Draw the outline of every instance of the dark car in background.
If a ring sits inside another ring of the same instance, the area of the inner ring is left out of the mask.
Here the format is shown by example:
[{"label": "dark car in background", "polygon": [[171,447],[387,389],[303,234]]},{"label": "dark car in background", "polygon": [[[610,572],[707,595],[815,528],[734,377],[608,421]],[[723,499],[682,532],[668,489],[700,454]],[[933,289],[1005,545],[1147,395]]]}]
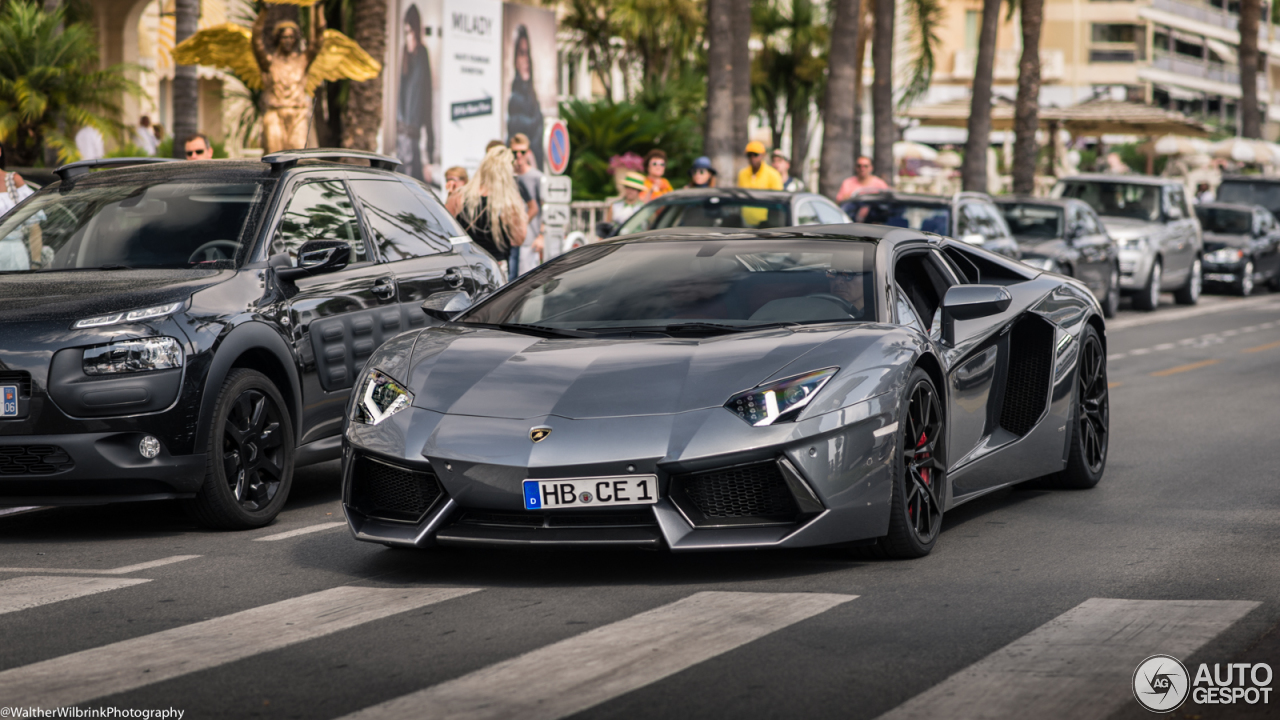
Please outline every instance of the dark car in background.
[{"label": "dark car in background", "polygon": [[[229,529],[269,524],[286,501],[295,466],[338,458],[347,399],[363,364],[386,339],[432,323],[421,307],[426,300],[485,295],[499,284],[496,262],[475,247],[423,184],[392,171],[399,161],[367,153],[314,150],[270,154],[261,161],[159,162],[134,159],[89,161],[60,168],[61,179],[27,199],[0,221],[0,237],[44,244],[37,265],[11,258],[0,270],[0,393],[14,401],[0,406],[0,506],[86,504],[176,498],[204,525]],[[370,161],[370,168],[327,161],[355,157]]]},{"label": "dark car in background", "polygon": [[1119,246],[1107,233],[1096,213],[1086,204],[1078,200],[1015,197],[997,199],[996,203],[1019,244],[1022,262],[1038,269],[1070,276],[1084,282],[1097,297],[1107,318],[1111,318],[1118,310],[1120,298]]},{"label": "dark car in background", "polygon": [[963,192],[950,197],[934,195],[885,191],[855,195],[842,206],[853,222],[902,227],[945,236],[1015,259],[1019,259],[1020,249],[1008,226],[990,197],[986,194]]},{"label": "dark car in background", "polygon": [[614,226],[602,225],[598,234],[602,237],[622,236],[650,230],[680,227],[771,228],[805,225],[846,223],[850,220],[841,209],[825,197],[814,193],[729,188],[680,189],[647,203],[621,224]]},{"label": "dark car in background", "polygon": [[1215,202],[1197,205],[1195,211],[1203,229],[1204,245],[1204,282],[1210,288],[1228,288],[1237,295],[1250,295],[1258,283],[1266,283],[1274,289],[1280,286],[1280,224],[1266,206]]},{"label": "dark car in background", "polygon": [[1254,175],[1228,175],[1223,177],[1215,193],[1215,200],[1219,202],[1246,205],[1261,205],[1280,219],[1280,177],[1274,177]]}]

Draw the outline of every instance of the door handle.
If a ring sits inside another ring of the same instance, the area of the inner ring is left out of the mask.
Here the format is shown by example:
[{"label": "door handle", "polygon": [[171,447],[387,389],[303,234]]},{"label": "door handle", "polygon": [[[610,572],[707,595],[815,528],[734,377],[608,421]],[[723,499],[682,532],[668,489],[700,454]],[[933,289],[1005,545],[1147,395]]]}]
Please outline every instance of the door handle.
[{"label": "door handle", "polygon": [[464,280],[463,276],[459,268],[455,267],[450,267],[444,274],[444,279],[449,286],[456,288],[461,286]]},{"label": "door handle", "polygon": [[371,289],[371,292],[380,299],[390,299],[395,293],[395,287],[392,279],[388,277],[384,277],[377,280]]}]

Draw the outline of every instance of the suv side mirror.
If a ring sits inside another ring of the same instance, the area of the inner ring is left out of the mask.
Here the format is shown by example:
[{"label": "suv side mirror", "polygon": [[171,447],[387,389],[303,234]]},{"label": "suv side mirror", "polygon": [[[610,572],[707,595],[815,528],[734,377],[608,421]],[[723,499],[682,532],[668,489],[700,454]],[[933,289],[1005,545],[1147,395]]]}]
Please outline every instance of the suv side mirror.
[{"label": "suv side mirror", "polygon": [[601,239],[612,237],[616,230],[615,224],[602,221],[596,224],[596,236]]},{"label": "suv side mirror", "polygon": [[955,321],[975,319],[998,314],[1007,310],[1011,303],[1012,297],[1008,290],[1001,286],[989,285],[958,285],[950,287],[942,300],[942,342],[949,346],[955,346]]},{"label": "suv side mirror", "polygon": [[280,279],[291,281],[302,277],[341,270],[349,264],[352,250],[348,242],[340,240],[321,239],[306,242],[297,250],[297,267],[277,267],[276,274]]},{"label": "suv side mirror", "polygon": [[463,291],[445,291],[432,294],[423,302],[421,308],[428,317],[444,322],[450,322],[454,316],[472,306],[473,302],[471,296]]}]

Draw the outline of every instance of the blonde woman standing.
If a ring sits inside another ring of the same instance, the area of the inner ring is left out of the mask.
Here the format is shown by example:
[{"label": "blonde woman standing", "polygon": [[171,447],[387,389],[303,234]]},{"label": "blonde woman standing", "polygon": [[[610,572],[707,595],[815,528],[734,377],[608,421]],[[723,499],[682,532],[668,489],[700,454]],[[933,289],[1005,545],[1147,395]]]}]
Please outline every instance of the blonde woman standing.
[{"label": "blonde woman standing", "polygon": [[[473,241],[499,261],[508,261],[513,248],[520,246],[524,241],[527,230],[527,208],[518,190],[513,172],[514,155],[507,147],[499,145],[488,150],[477,172],[460,191],[449,196],[446,206],[447,210],[456,217]],[[509,280],[515,280],[514,266],[508,265]]]}]

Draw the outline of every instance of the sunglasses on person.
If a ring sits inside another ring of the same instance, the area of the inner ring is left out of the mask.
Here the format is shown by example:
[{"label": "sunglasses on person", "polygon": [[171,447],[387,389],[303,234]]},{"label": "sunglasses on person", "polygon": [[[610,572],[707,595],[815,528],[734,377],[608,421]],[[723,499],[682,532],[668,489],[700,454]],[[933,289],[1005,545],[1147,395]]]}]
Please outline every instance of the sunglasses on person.
[{"label": "sunglasses on person", "polygon": [[206,152],[206,149],[202,148],[201,149],[191,150],[186,150],[185,153],[187,157],[202,155]]},{"label": "sunglasses on person", "polygon": [[856,164],[859,167],[864,167],[868,168],[872,167],[872,164],[868,162],[860,162]]},{"label": "sunglasses on person", "polygon": [[520,157],[524,155],[528,154],[532,151],[528,149],[515,149],[512,151],[515,156]]},{"label": "sunglasses on person", "polygon": [[755,158],[760,156],[760,154],[759,153],[751,152],[747,152],[746,155],[747,158]]},{"label": "sunglasses on person", "polygon": [[665,167],[666,163],[662,160],[655,160],[650,161],[650,166],[661,166]]}]

